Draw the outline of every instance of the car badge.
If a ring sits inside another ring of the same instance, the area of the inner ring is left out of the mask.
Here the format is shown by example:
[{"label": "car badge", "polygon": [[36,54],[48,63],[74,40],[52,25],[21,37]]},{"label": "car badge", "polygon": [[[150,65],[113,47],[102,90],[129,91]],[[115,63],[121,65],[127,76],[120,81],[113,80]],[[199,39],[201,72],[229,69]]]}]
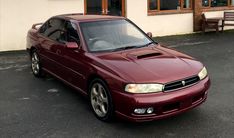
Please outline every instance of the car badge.
[{"label": "car badge", "polygon": [[183,82],[182,80],[182,84],[184,87],[186,82],[184,80]]}]

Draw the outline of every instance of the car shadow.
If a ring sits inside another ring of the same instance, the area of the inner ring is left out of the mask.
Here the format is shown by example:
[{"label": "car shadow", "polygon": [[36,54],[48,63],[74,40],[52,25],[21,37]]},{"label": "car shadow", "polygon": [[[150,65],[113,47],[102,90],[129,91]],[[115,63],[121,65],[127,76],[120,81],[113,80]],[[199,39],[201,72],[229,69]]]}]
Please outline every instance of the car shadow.
[{"label": "car shadow", "polygon": [[[121,119],[115,117],[112,122],[107,123],[105,122],[106,125],[114,126],[116,127],[123,128],[132,128],[130,129],[136,128],[138,129],[150,127],[154,126],[155,127],[168,127],[177,125],[181,123],[192,122],[195,120],[197,120],[203,116],[199,109],[199,107],[196,108],[181,114],[174,116],[158,120],[151,121],[145,122],[132,122]],[[77,99],[77,106],[84,106],[82,107],[86,109],[86,114],[90,114],[88,116],[93,118],[85,118],[86,120],[89,119],[93,121],[96,120],[95,122],[98,123],[105,123],[95,118],[91,110],[91,108],[89,104],[88,98],[76,90],[72,88],[66,84],[50,75],[47,75],[44,79],[43,77],[43,81],[52,81],[65,89],[65,92],[67,96],[75,98],[76,101]],[[86,116],[85,114],[84,118]],[[191,119],[192,117],[192,121]]]}]

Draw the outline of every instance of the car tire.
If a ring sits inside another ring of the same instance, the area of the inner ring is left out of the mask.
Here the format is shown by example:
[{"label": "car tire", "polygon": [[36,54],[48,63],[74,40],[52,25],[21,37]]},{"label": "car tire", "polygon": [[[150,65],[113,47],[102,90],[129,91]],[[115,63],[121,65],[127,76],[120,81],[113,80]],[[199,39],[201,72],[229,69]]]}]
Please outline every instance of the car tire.
[{"label": "car tire", "polygon": [[98,119],[105,122],[109,122],[113,120],[114,112],[114,107],[112,101],[111,95],[107,85],[106,84],[103,80],[97,78],[92,81],[91,81],[89,89],[89,97],[90,105],[92,109],[93,112]]},{"label": "car tire", "polygon": [[31,54],[31,66],[32,72],[35,77],[43,77],[44,76],[43,73],[41,66],[40,58],[37,52],[35,51],[37,50],[33,50]]}]

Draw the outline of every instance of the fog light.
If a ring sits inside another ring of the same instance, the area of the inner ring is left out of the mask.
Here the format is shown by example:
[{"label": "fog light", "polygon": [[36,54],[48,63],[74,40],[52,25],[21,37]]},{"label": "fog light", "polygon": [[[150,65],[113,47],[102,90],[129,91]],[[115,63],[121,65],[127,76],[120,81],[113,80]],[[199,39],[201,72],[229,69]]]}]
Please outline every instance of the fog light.
[{"label": "fog light", "polygon": [[135,108],[134,113],[139,114],[143,114],[147,111],[146,110],[145,108],[138,108],[140,109],[136,109]]},{"label": "fog light", "polygon": [[147,113],[150,114],[152,114],[154,110],[151,106],[150,108],[147,109]]}]

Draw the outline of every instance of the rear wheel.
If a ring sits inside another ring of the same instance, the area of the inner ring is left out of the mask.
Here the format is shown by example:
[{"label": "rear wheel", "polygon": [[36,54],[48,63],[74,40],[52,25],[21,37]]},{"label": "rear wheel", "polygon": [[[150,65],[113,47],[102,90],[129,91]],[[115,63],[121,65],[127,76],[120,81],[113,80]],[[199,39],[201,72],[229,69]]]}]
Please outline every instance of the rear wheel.
[{"label": "rear wheel", "polygon": [[114,108],[113,110],[113,105],[110,93],[106,84],[100,79],[94,79],[91,83],[89,91],[90,101],[91,106],[94,113],[97,118],[103,121],[105,121],[107,122],[112,120],[113,118]]},{"label": "rear wheel", "polygon": [[41,65],[39,56],[35,50],[34,50],[31,55],[31,68],[34,75],[34,76],[38,77],[42,77],[43,76],[42,73]]}]

